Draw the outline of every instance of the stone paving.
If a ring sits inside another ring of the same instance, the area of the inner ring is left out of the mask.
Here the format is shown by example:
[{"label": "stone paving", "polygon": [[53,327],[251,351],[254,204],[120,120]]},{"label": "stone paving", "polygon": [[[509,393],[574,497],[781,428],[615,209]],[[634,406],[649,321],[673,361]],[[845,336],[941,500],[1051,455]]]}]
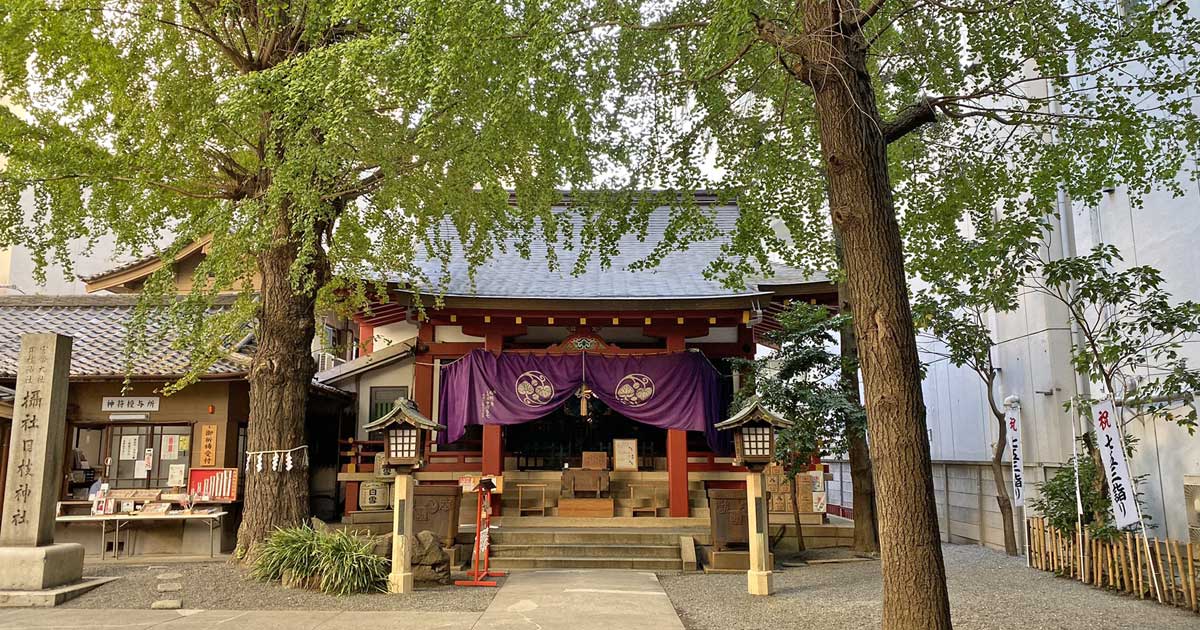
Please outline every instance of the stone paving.
[{"label": "stone paving", "polygon": [[256,611],[108,609],[0,609],[0,629],[53,628],[60,630],[104,628],[223,629],[273,629],[326,630],[344,628],[382,630],[506,630],[510,629],[573,630],[618,630],[626,628],[645,628],[659,630],[683,630],[683,626],[654,572],[597,570],[546,570],[517,573],[506,578],[487,610],[480,612],[392,611],[332,611],[286,610]]}]

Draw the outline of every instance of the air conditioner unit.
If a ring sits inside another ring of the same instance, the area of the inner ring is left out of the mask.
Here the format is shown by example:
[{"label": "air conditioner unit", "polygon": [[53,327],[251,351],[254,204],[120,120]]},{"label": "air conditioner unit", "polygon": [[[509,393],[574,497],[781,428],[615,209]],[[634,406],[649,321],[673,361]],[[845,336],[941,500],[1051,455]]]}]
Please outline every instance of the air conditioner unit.
[{"label": "air conditioner unit", "polygon": [[1200,544],[1200,475],[1184,475],[1184,494],[1189,536],[1189,541],[1194,544]]},{"label": "air conditioner unit", "polygon": [[346,362],[345,360],[330,353],[324,352],[320,353],[316,353],[317,367],[317,372],[322,372],[333,368]]}]

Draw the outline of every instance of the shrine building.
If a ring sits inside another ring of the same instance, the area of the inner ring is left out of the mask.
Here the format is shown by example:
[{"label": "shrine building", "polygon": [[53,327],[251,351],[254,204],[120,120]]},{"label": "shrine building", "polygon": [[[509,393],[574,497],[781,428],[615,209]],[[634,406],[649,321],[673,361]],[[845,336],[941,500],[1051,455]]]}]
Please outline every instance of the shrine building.
[{"label": "shrine building", "polygon": [[[548,269],[545,244],[535,244],[526,260],[511,246],[470,270],[463,251],[452,251],[448,269],[438,260],[416,260],[426,278],[447,279],[435,289],[416,292],[411,277],[387,277],[388,292],[351,318],[321,315],[312,347],[318,365],[306,416],[306,455],[313,515],[358,530],[391,531],[390,481],[375,461],[404,444],[394,423],[402,416],[447,428],[426,436],[424,458],[416,472],[414,516],[418,528],[436,532],[460,561],[468,549],[475,516],[474,498],[461,490],[482,475],[497,476],[503,485],[496,511],[498,567],[595,566],[654,569],[687,563],[680,533],[719,552],[747,530],[735,521],[745,517],[745,469],[735,466],[727,434],[717,431],[740,384],[732,359],[752,359],[790,300],[836,305],[836,286],[786,267],[737,289],[705,276],[739,219],[739,208],[698,194],[699,210],[710,215],[722,235],[667,254],[652,268],[636,266],[669,236],[670,207],[653,209],[644,235],[622,237],[607,267],[592,259],[574,274],[579,242],[557,248],[559,270]],[[247,370],[255,345],[252,330],[198,381],[167,397],[161,389],[187,369],[187,358],[162,337],[131,367],[122,362],[127,326],[143,284],[164,262],[151,256],[86,279],[89,291],[119,295],[5,298],[0,304],[0,448],[5,445],[20,334],[51,331],[78,337],[71,370],[59,539],[83,542],[89,554],[218,553],[232,549],[246,474],[287,474],[272,458],[253,466],[244,442],[249,419]],[[237,481],[203,508],[214,518],[189,525],[152,521],[154,508],[196,513],[174,502],[184,489],[215,475]],[[626,536],[599,535],[618,557],[598,559],[596,549],[547,549],[536,546],[546,527],[598,528]],[[800,510],[828,546],[849,544],[849,526],[824,524],[823,493],[814,481],[813,491],[797,490]],[[211,239],[200,239],[172,260],[179,293],[191,290],[191,273],[207,253]],[[137,527],[107,533],[90,494],[100,480],[117,496],[106,507]],[[773,490],[767,477],[772,525],[792,523],[789,493]],[[550,558],[549,553],[576,554],[577,558]]]},{"label": "shrine building", "polygon": [[[744,288],[731,289],[703,274],[718,256],[725,238],[703,241],[671,253],[652,269],[632,270],[629,265],[647,256],[667,235],[669,208],[653,211],[645,238],[623,237],[608,268],[592,260],[580,275],[570,273],[578,247],[559,250],[561,271],[548,271],[543,251],[534,251],[528,260],[511,253],[483,262],[469,282],[465,257],[455,252],[440,307],[431,294],[416,300],[402,278],[392,278],[391,293],[354,317],[363,349],[359,357],[316,375],[321,383],[358,393],[357,428],[345,438],[339,480],[343,487],[343,518],[350,522],[373,522],[370,511],[387,508],[386,491],[374,476],[373,455],[386,448],[385,437],[363,429],[391,409],[394,399],[407,398],[447,431],[429,439],[431,453],[416,475],[422,487],[451,484],[468,475],[503,475],[503,523],[555,523],[582,516],[612,518],[615,527],[629,518],[652,516],[682,525],[708,523],[707,489],[743,487],[744,469],[735,468],[727,440],[712,427],[728,416],[730,402],[739,382],[729,359],[753,358],[765,332],[777,327],[774,317],[792,299],[835,305],[835,285],[785,268]],[[732,230],[739,215],[738,207],[701,199],[723,233]],[[572,498],[610,497],[612,506],[591,506]],[[430,261],[425,273],[431,277],[441,276],[440,263]],[[580,469],[604,467],[602,482]]]}]

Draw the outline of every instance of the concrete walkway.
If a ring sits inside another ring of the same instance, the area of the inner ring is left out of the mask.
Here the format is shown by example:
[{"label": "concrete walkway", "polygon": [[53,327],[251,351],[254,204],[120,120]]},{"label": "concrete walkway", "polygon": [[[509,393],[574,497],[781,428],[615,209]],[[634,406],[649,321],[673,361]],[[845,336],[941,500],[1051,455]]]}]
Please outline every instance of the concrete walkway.
[{"label": "concrete walkway", "polygon": [[653,573],[597,570],[545,570],[512,574],[505,582],[485,612],[370,611],[328,611],[282,610],[263,611],[100,609],[0,609],[0,629],[32,628],[79,629],[182,629],[329,630],[333,629],[412,630],[440,629],[451,630],[614,630],[625,628],[684,629],[670,601]]},{"label": "concrete walkway", "polygon": [[683,626],[666,594],[654,573],[646,572],[595,570],[541,570],[511,574],[475,627],[480,630],[615,630],[627,628],[651,628],[657,630],[683,630]]}]

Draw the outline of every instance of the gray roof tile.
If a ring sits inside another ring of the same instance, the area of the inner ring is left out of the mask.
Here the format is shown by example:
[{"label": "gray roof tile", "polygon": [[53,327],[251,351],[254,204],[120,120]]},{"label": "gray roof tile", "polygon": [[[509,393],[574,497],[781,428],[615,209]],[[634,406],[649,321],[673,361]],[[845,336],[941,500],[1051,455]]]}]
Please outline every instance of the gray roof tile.
[{"label": "gray roof tile", "polygon": [[[451,240],[451,260],[445,269],[440,260],[425,259],[417,263],[433,286],[429,290],[452,296],[507,298],[589,299],[722,298],[762,294],[755,282],[740,288],[727,288],[719,280],[706,278],[704,272],[720,254],[736,224],[740,211],[735,205],[709,207],[720,234],[717,238],[692,243],[685,249],[668,253],[658,265],[644,270],[631,270],[630,265],[644,259],[666,238],[671,212],[667,206],[654,210],[649,218],[645,240],[629,233],[619,240],[618,250],[606,269],[594,255],[580,275],[572,274],[578,255],[578,225],[574,231],[577,240],[573,247],[555,246],[560,269],[552,271],[548,268],[545,242],[532,242],[529,258],[522,258],[512,246],[504,253],[496,252],[475,270],[474,284],[470,278],[466,258],[452,225],[443,225],[443,237]],[[780,274],[794,277],[797,282],[807,281],[798,271],[779,266],[773,284],[781,283]],[[403,284],[409,279],[390,273],[388,281]]]},{"label": "gray roof tile", "polygon": [[[27,333],[52,332],[73,336],[73,347],[70,373],[72,377],[125,376],[124,354],[126,327],[136,303],[136,296],[22,296],[0,297],[0,378],[15,378],[21,335]],[[135,376],[178,376],[186,372],[190,363],[186,354],[172,348],[170,338],[156,339],[162,328],[151,321],[148,332],[149,347],[142,357],[136,357],[130,373]],[[206,371],[209,376],[242,375],[247,371],[247,366],[234,359],[222,359]]]}]

